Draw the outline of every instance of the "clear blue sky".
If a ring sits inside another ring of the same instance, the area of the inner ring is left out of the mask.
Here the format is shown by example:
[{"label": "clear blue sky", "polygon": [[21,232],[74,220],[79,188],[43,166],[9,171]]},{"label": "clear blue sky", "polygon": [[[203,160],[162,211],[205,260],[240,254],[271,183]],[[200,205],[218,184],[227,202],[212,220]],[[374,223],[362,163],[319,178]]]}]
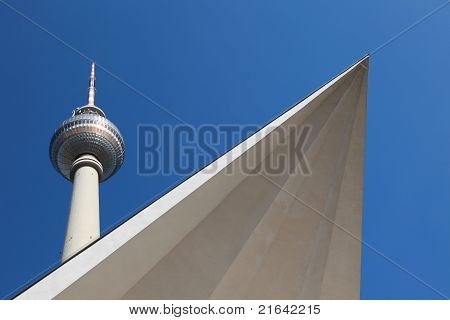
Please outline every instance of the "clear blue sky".
[{"label": "clear blue sky", "polygon": [[[194,126],[205,124],[264,124],[362,56],[372,50],[439,5],[444,0],[314,1],[121,1],[6,1],[59,37]],[[450,295],[450,5],[433,17],[371,57],[368,103],[363,227],[363,240],[442,293]],[[48,145],[54,129],[74,108],[85,102],[89,62],[0,3],[0,87],[3,115],[0,130],[2,134],[0,224],[0,297],[6,295],[58,261],[65,228],[71,185],[54,171],[48,157]],[[177,120],[162,111],[103,71],[97,70],[97,103],[120,128],[127,142],[127,159],[119,173],[101,186],[102,230],[106,230],[184,178],[180,176],[141,177],[136,174],[136,135],[138,123],[177,124]],[[361,292],[364,299],[430,299],[441,298],[434,291],[363,246]]]}]

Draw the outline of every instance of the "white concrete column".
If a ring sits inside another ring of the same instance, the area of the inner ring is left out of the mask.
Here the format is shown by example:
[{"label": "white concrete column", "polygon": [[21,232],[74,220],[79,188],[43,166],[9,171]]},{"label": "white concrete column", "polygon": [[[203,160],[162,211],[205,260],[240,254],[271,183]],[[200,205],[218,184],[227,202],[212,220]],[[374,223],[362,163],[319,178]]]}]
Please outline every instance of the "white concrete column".
[{"label": "white concrete column", "polygon": [[102,168],[101,164],[94,156],[88,155],[82,155],[75,160],[72,167],[72,177],[73,185],[70,208],[63,251],[62,258],[63,262],[95,240],[99,238],[100,234],[99,197],[99,177],[102,173]]}]

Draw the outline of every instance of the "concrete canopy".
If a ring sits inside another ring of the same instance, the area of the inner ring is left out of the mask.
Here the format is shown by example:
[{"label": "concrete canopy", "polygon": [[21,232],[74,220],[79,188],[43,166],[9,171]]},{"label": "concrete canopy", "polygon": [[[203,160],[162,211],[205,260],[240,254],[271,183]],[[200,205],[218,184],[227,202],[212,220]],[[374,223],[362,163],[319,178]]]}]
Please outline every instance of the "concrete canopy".
[{"label": "concrete canopy", "polygon": [[[361,231],[366,99],[368,60],[366,56],[284,113],[259,131],[135,215],[127,221],[18,295],[15,299],[359,299],[361,248]],[[247,174],[241,167],[244,160],[260,167],[277,156],[288,152],[286,147],[292,137],[285,129],[291,126],[299,128],[307,124],[311,128],[303,150],[312,173],[308,175],[284,171],[273,176],[265,172]],[[285,138],[283,144],[274,140],[275,131]],[[269,141],[276,147],[270,149],[262,147]],[[216,170],[207,170],[214,165]]]}]

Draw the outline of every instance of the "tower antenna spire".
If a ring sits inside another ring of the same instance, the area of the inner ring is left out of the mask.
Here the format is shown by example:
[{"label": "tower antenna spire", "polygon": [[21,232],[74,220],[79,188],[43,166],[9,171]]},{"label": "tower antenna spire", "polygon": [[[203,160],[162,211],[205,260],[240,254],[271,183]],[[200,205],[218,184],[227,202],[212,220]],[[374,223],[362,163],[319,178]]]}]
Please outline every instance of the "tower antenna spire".
[{"label": "tower antenna spire", "polygon": [[89,81],[89,87],[88,100],[88,104],[89,106],[93,106],[94,105],[95,89],[95,63],[96,62],[92,61],[91,68],[91,73]]}]

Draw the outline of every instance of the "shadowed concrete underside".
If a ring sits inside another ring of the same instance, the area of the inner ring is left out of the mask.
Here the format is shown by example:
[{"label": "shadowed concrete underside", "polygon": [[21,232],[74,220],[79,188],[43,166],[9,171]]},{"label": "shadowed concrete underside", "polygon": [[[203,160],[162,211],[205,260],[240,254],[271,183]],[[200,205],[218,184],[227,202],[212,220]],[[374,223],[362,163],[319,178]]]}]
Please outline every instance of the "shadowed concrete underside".
[{"label": "shadowed concrete underside", "polygon": [[233,167],[233,175],[228,175],[222,169],[214,174],[199,172],[19,296],[24,299],[236,299],[359,299],[361,247],[361,223],[363,176],[363,161],[368,58],[366,57],[274,121],[272,125],[278,130],[291,126],[310,125],[312,129],[303,148],[313,174],[305,176],[299,172],[274,175],[262,174],[246,174],[239,170],[243,159],[253,162],[259,167],[285,153],[291,135],[285,134],[286,144],[281,144],[271,151],[262,151],[262,144],[275,136],[272,132],[249,144],[246,150],[228,159],[218,158],[219,168]]}]

